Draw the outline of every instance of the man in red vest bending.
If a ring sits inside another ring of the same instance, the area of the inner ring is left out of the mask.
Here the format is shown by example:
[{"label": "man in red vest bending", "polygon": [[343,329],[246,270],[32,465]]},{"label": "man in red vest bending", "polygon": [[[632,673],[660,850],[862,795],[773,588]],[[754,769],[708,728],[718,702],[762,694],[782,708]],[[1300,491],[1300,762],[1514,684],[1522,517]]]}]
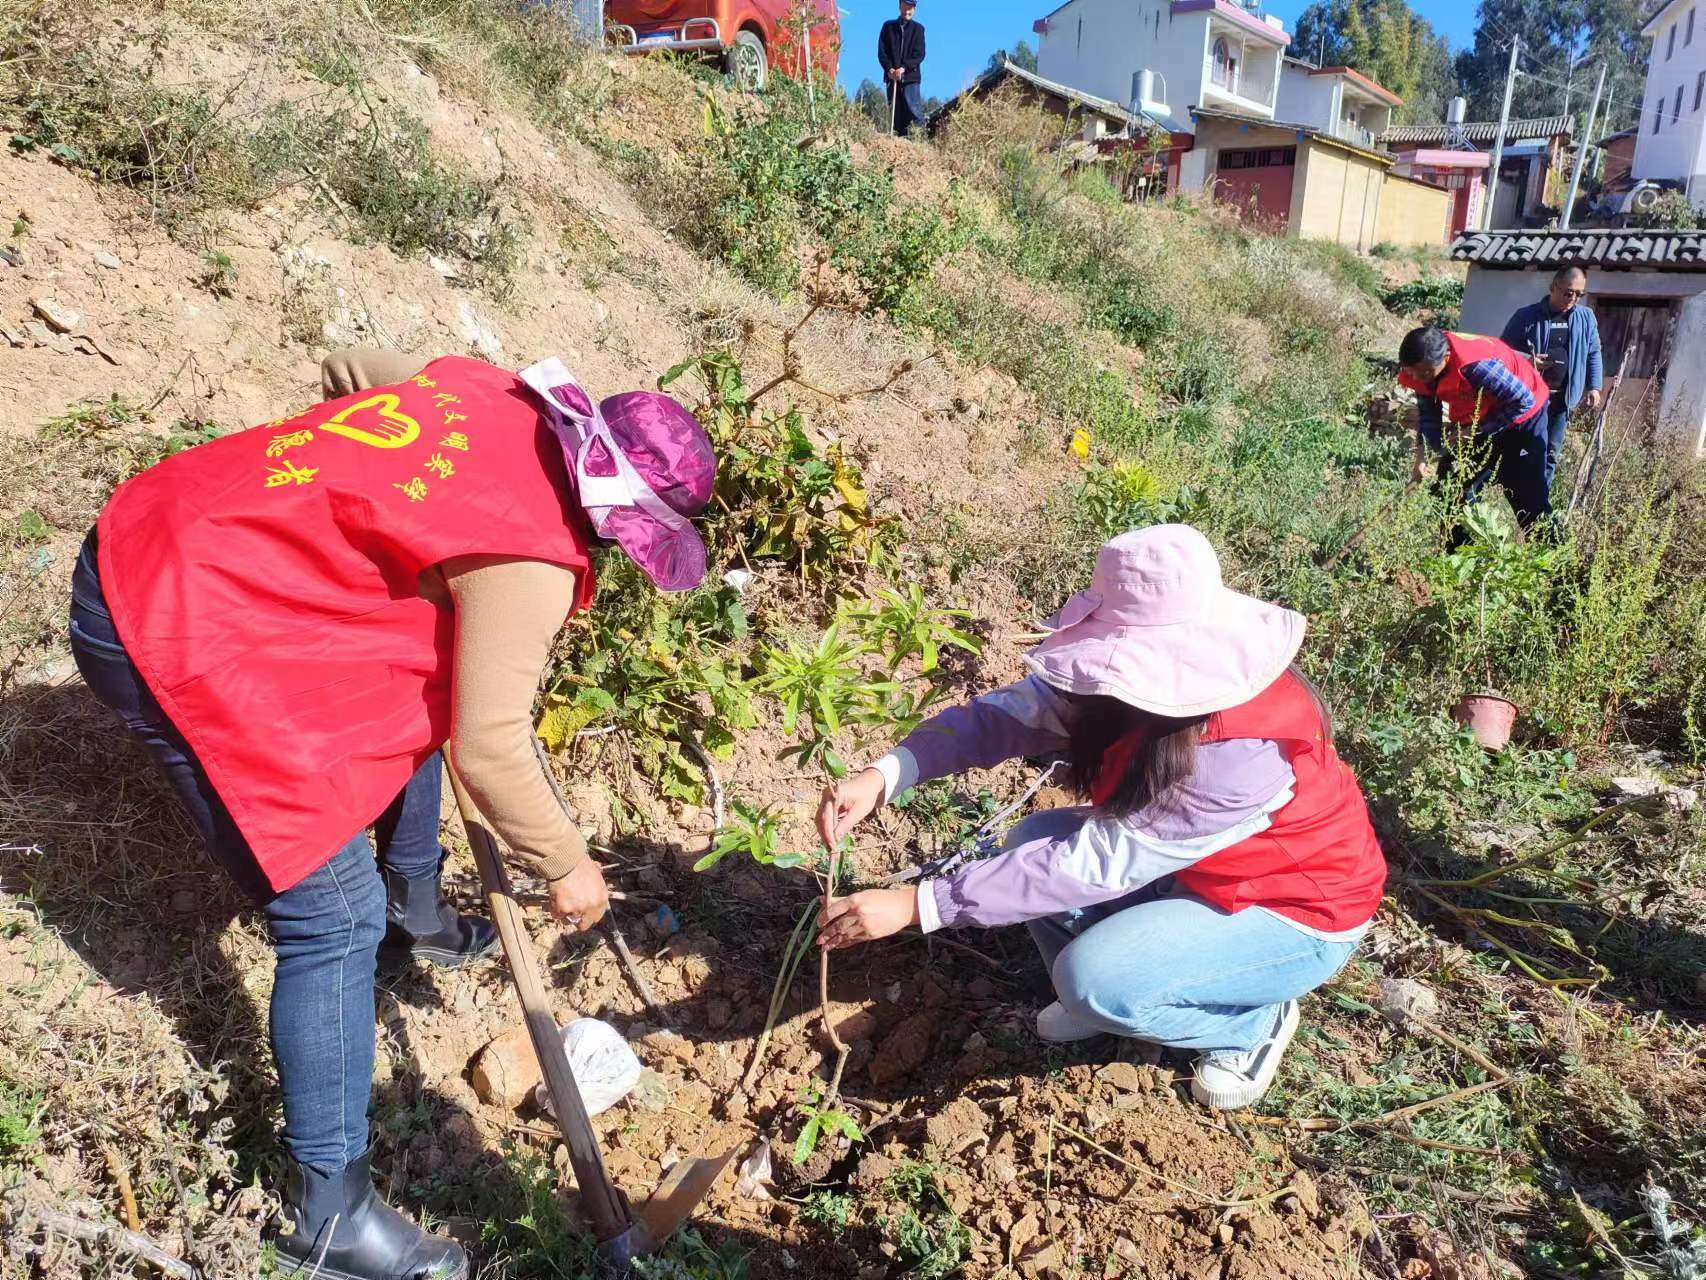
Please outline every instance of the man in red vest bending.
[{"label": "man in red vest bending", "polygon": [[[1437,453],[1436,485],[1442,487],[1457,471],[1460,454],[1472,462],[1474,470],[1462,481],[1462,501],[1473,502],[1490,479],[1496,479],[1525,530],[1550,512],[1546,467],[1547,447],[1545,408],[1550,394],[1533,362],[1500,340],[1457,333],[1430,326],[1412,330],[1400,344],[1398,381],[1418,396],[1418,429],[1415,458],[1416,480],[1425,480],[1428,447]],[[1466,537],[1461,525],[1452,534],[1453,547]],[[1447,419],[1454,427],[1448,440],[1443,427]]]}]

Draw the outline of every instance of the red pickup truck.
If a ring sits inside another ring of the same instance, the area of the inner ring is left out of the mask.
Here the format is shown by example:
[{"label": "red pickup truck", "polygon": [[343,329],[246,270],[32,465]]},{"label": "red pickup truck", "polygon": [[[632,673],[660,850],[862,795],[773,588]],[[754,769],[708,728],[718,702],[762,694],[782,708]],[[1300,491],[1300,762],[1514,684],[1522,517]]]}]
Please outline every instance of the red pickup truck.
[{"label": "red pickup truck", "polygon": [[606,0],[605,31],[632,54],[666,50],[719,58],[738,87],[748,90],[762,89],[772,66],[799,79],[805,74],[807,19],[809,15],[810,60],[815,71],[833,81],[838,69],[840,46],[839,14],[835,0]]}]

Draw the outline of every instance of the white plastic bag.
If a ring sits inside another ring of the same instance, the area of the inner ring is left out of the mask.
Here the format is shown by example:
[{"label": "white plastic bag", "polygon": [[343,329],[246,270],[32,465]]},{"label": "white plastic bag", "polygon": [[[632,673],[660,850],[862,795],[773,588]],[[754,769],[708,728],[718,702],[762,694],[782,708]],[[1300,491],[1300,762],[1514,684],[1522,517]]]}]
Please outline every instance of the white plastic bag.
[{"label": "white plastic bag", "polygon": [[[560,1032],[569,1063],[588,1115],[595,1116],[611,1108],[632,1090],[640,1077],[641,1063],[619,1032],[607,1023],[595,1019],[583,1018],[569,1022]],[[542,1080],[534,1089],[534,1103],[555,1119],[556,1114],[546,1082]]]}]

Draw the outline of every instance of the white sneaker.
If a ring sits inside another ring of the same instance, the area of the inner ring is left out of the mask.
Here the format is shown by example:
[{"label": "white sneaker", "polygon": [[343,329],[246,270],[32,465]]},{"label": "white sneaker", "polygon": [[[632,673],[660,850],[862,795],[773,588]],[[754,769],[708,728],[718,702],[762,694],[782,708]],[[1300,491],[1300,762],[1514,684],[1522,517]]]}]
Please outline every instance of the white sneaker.
[{"label": "white sneaker", "polygon": [[1056,1043],[1066,1043],[1089,1039],[1107,1033],[1102,1026],[1068,1010],[1058,1000],[1039,1011],[1036,1020],[1036,1033],[1041,1040]]},{"label": "white sneaker", "polygon": [[1295,1000],[1283,1002],[1269,1034],[1249,1052],[1199,1057],[1195,1065],[1191,1089],[1197,1101],[1213,1109],[1231,1110],[1249,1107],[1264,1095],[1275,1077],[1281,1059],[1300,1022],[1299,1004]]}]

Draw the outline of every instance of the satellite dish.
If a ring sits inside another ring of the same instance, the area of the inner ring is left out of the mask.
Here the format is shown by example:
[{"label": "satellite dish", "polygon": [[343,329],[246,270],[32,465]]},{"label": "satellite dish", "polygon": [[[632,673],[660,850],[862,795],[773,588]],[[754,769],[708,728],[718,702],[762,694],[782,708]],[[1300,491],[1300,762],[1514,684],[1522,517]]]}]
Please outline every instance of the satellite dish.
[{"label": "satellite dish", "polygon": [[1630,207],[1637,212],[1644,213],[1652,211],[1660,201],[1661,191],[1657,186],[1647,185],[1638,188],[1632,193]]}]

